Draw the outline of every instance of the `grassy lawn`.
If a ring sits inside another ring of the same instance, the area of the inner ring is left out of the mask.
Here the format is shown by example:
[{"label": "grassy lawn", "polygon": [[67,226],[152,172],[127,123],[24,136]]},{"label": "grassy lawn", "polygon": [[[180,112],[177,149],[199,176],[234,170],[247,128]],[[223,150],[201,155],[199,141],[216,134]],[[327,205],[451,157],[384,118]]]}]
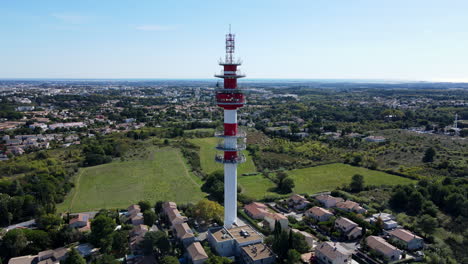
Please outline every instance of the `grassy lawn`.
[{"label": "grassy lawn", "polygon": [[[219,141],[219,139],[214,137],[209,138],[200,138],[190,139],[189,141],[199,146],[200,148],[200,152],[201,166],[205,173],[211,173],[217,170],[223,169],[222,164],[216,163],[214,159],[216,153],[223,153],[215,150],[215,147]],[[238,170],[238,174],[239,176],[245,173],[253,173],[257,171],[251,157],[247,151],[243,151],[244,155],[246,155],[247,161],[239,165]]]},{"label": "grassy lawn", "polygon": [[365,184],[376,185],[380,185],[384,184],[386,185],[407,184],[415,181],[409,179],[377,171],[370,170],[365,168],[356,167],[345,164],[336,163],[332,164],[288,171],[288,174],[294,179],[295,185],[294,191],[297,193],[307,193],[311,194],[322,191],[330,191],[341,185],[350,183],[351,179],[354,174],[360,174],[364,176]]},{"label": "grassy lawn", "polygon": [[268,179],[259,174],[252,176],[238,176],[238,183],[242,188],[242,193],[250,197],[254,198],[258,200],[262,199],[266,196],[280,196],[276,193],[267,191],[271,188],[275,187],[275,184]]},{"label": "grassy lawn", "polygon": [[78,212],[98,210],[102,208],[124,208],[141,200],[148,200],[153,203],[158,200],[171,200],[177,202],[195,202],[206,196],[200,189],[200,180],[189,171],[180,151],[169,147],[159,149],[155,147],[149,147],[143,157],[127,161],[115,161],[111,163],[82,169],[77,175],[75,181],[76,186],[70,193],[62,204],[58,205],[58,212],[63,212],[68,210],[72,212]]}]

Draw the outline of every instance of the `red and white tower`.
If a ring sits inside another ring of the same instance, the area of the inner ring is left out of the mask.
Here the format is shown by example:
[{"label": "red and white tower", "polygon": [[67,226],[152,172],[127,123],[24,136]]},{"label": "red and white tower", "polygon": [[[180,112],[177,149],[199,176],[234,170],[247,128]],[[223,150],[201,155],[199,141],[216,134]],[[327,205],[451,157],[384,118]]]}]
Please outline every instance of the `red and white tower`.
[{"label": "red and white tower", "polygon": [[217,155],[215,159],[216,161],[224,164],[224,227],[229,228],[236,224],[237,216],[237,165],[245,161],[245,157],[240,151],[245,150],[245,132],[238,130],[237,117],[237,109],[245,105],[245,94],[238,88],[237,79],[245,76],[236,68],[241,65],[240,60],[235,60],[234,56],[235,42],[235,35],[230,32],[226,36],[226,51],[225,60],[221,59],[219,63],[223,67],[223,71],[215,76],[224,80],[223,86],[216,89],[216,96],[217,106],[224,108],[224,131],[216,133],[215,136],[222,138],[224,140],[215,148],[225,153],[222,155]]}]

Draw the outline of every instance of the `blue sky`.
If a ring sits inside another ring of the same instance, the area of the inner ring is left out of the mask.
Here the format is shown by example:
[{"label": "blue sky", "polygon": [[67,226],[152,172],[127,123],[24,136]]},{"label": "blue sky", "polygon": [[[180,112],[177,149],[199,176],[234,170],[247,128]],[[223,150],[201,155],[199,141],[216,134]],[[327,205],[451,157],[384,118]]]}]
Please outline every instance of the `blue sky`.
[{"label": "blue sky", "polygon": [[237,38],[236,54],[244,60],[242,70],[251,78],[337,78],[457,81],[468,81],[468,0],[394,0],[388,1],[366,0],[322,0],[286,1],[264,0],[211,1],[207,0],[187,1],[140,0],[136,1],[104,0],[57,1],[41,0],[0,0],[0,78],[211,78],[220,68],[216,62],[224,53],[224,36],[230,23]]}]

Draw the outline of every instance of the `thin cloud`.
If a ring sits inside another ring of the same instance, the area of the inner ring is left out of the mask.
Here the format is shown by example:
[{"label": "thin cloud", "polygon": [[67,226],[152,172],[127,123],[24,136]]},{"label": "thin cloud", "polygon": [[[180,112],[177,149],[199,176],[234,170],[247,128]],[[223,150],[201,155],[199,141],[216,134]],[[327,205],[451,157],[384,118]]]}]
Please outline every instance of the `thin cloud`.
[{"label": "thin cloud", "polygon": [[142,31],[166,31],[173,30],[174,28],[173,26],[157,25],[139,25],[141,26],[137,26],[136,29]]},{"label": "thin cloud", "polygon": [[88,21],[88,17],[80,15],[75,14],[61,13],[55,13],[51,16],[65,23],[74,24],[82,24],[87,22]]}]

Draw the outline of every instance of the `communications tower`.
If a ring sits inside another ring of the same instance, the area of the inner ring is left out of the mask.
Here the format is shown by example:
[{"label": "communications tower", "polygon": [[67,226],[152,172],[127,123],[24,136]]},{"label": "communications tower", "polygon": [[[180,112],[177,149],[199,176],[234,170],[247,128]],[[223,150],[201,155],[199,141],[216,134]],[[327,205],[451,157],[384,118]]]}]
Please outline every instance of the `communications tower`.
[{"label": "communications tower", "polygon": [[225,58],[220,60],[218,64],[224,68],[219,74],[215,74],[215,77],[223,79],[223,86],[216,88],[216,101],[218,106],[224,108],[224,131],[216,132],[214,136],[222,138],[221,143],[217,145],[216,149],[224,152],[223,155],[216,155],[215,161],[224,164],[224,227],[229,229],[236,223],[237,215],[237,168],[238,164],[245,162],[245,156],[240,152],[246,148],[245,141],[246,134],[238,129],[237,118],[237,109],[244,106],[245,102],[245,94],[238,88],[237,79],[245,77],[237,68],[241,65],[241,61],[234,58],[235,42],[235,35],[230,32],[226,36],[225,45],[226,51]]}]

